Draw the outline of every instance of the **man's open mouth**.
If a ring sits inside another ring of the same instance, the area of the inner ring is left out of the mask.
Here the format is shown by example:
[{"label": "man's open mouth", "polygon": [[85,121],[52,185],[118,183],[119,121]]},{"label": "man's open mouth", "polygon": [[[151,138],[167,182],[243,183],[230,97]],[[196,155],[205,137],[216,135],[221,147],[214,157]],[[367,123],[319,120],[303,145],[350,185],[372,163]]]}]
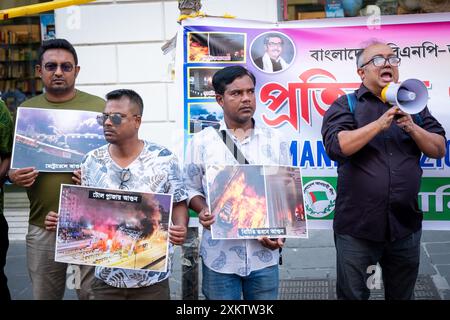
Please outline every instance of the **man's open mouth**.
[{"label": "man's open mouth", "polygon": [[385,82],[392,82],[393,80],[393,72],[390,70],[383,70],[380,75],[381,79]]}]

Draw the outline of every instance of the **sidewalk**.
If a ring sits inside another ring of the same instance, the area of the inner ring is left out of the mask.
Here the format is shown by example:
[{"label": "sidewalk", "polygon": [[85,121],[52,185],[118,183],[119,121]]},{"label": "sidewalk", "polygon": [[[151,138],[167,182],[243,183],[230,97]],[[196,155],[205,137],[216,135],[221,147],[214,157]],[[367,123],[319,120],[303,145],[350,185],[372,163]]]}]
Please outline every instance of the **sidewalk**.
[{"label": "sidewalk", "polygon": [[[335,299],[334,290],[336,273],[335,266],[335,252],[331,230],[311,230],[309,240],[296,240],[290,239],[286,242],[286,246],[283,250],[283,264],[280,268],[280,298],[288,300],[301,299]],[[423,231],[422,241],[420,274],[416,287],[416,299],[443,299],[450,300],[450,235],[449,231]],[[9,280],[9,286],[13,299],[32,299],[31,285],[26,267],[25,241],[20,240],[11,241],[8,253],[6,272]],[[182,295],[181,286],[181,248],[175,248],[174,271],[170,280],[171,294],[172,299],[180,300]],[[372,299],[382,299],[382,290],[372,290]],[[75,292],[67,289],[65,299],[77,299]],[[204,299],[200,292],[200,299]],[[201,276],[199,278],[201,286]]]},{"label": "sidewalk", "polygon": [[[307,300],[316,299],[335,299],[335,281],[336,275],[335,262],[336,258],[332,230],[309,230],[309,239],[288,239],[283,250],[283,264],[280,268],[280,299],[290,300],[303,299]],[[8,253],[6,269],[10,291],[13,299],[32,299],[31,284],[26,265],[25,238],[28,225],[28,201],[26,193],[17,192],[5,192],[5,216],[9,224],[10,247]],[[419,276],[415,289],[416,299],[441,299],[450,300],[450,231],[423,231],[422,237]],[[172,299],[180,300],[182,298],[181,249],[176,246],[174,260],[174,269],[170,281],[171,295]],[[383,294],[381,289],[376,288],[372,290],[371,299],[383,299]],[[65,299],[77,299],[74,290],[66,290]],[[199,299],[205,299],[201,293],[201,269],[199,266]]]},{"label": "sidewalk", "polygon": [[[280,279],[293,280],[301,278],[307,285],[319,287],[316,291],[320,293],[320,289],[328,286],[328,290],[333,291],[330,295],[329,299],[335,298],[334,291],[336,273],[335,263],[336,255],[334,245],[333,234],[331,230],[310,230],[309,235],[309,239],[305,240],[295,239],[289,239],[286,243],[286,247],[283,251],[284,256],[283,260],[284,264],[281,268]],[[421,242],[421,250],[419,276],[415,289],[416,299],[441,299],[450,300],[450,231],[423,231]],[[372,289],[371,299],[378,299],[383,298],[382,290]],[[301,294],[301,298],[307,299],[314,290],[309,290],[306,296]],[[283,285],[281,285],[281,291],[283,291]],[[291,299],[287,295],[285,299]],[[298,284],[296,290],[299,291]]]}]

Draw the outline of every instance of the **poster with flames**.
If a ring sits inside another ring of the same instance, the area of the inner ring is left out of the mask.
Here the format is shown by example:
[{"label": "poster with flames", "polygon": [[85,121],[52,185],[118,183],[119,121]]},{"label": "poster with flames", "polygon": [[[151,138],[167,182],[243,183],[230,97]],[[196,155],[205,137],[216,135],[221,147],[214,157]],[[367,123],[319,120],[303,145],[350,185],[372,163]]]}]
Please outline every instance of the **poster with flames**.
[{"label": "poster with flames", "polygon": [[[400,81],[412,78],[421,80],[426,84],[429,96],[428,107],[433,116],[442,124],[447,133],[447,152],[443,158],[433,159],[423,154],[419,162],[424,174],[416,203],[423,213],[423,229],[450,230],[450,116],[449,99],[450,87],[446,70],[450,70],[450,12],[424,15],[376,16],[339,19],[322,19],[280,22],[270,22],[215,18],[187,19],[182,21],[177,41],[184,46],[177,46],[177,74],[184,76],[178,78],[179,105],[184,105],[183,113],[177,114],[177,124],[184,129],[186,142],[195,133],[209,126],[218,127],[223,119],[222,111],[215,102],[211,84],[213,75],[221,68],[232,65],[243,65],[256,76],[255,95],[257,104],[254,119],[259,126],[272,128],[282,135],[290,146],[293,166],[299,166],[302,172],[305,207],[309,228],[331,228],[335,212],[337,191],[337,162],[331,160],[326,152],[321,133],[321,127],[324,114],[334,101],[342,95],[354,92],[362,84],[356,66],[356,56],[371,38],[390,44],[395,55],[401,58]],[[264,51],[280,57],[281,66],[271,69],[264,65]]]},{"label": "poster with flames", "polygon": [[171,220],[172,206],[172,195],[167,194],[134,192],[104,189],[63,184],[61,187],[55,256],[55,261],[66,263],[110,267],[116,267],[126,269],[142,269],[161,272],[167,271],[167,260],[169,247],[168,234],[168,227]]},{"label": "poster with flames", "polygon": [[18,107],[17,114],[11,168],[35,167],[37,171],[46,172],[71,172],[79,167],[84,155],[90,151],[106,144],[106,141],[103,134],[103,127],[98,124],[96,118],[100,113],[88,111]]},{"label": "poster with flames", "polygon": [[301,174],[299,167],[281,166],[245,165],[208,165],[206,171],[209,205],[211,212],[215,217],[215,221],[211,227],[212,239],[255,239],[260,237],[281,238],[308,238],[307,221],[304,209]]}]

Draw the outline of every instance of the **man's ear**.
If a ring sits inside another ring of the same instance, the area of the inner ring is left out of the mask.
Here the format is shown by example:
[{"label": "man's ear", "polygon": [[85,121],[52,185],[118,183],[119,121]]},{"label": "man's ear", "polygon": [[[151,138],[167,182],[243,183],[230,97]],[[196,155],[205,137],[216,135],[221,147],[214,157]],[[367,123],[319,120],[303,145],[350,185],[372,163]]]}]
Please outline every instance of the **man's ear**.
[{"label": "man's ear", "polygon": [[215,98],[217,103],[218,103],[222,108],[224,103],[223,100],[223,95],[217,94],[216,93]]},{"label": "man's ear", "polygon": [[365,73],[363,68],[358,68],[357,71],[358,75],[360,76],[361,80],[364,80],[365,76]]},{"label": "man's ear", "polygon": [[35,66],[35,74],[40,77],[42,77],[42,66],[38,64],[38,65]]},{"label": "man's ear", "polygon": [[142,121],[142,115],[134,117],[136,118],[136,123],[135,128],[138,129],[140,128]]},{"label": "man's ear", "polygon": [[75,66],[75,77],[76,79],[78,75],[80,70],[80,66],[76,65],[78,66]]}]

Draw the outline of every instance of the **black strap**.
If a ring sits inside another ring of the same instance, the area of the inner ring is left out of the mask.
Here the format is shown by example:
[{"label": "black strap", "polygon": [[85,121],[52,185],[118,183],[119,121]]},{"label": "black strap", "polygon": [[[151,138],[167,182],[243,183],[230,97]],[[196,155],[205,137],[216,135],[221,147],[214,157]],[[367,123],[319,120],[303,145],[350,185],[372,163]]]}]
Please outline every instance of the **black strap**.
[{"label": "black strap", "polygon": [[222,139],[224,143],[233,155],[236,160],[237,160],[239,164],[249,164],[249,162],[245,157],[234,141],[228,134],[226,130],[221,130],[220,132],[216,131]]}]

